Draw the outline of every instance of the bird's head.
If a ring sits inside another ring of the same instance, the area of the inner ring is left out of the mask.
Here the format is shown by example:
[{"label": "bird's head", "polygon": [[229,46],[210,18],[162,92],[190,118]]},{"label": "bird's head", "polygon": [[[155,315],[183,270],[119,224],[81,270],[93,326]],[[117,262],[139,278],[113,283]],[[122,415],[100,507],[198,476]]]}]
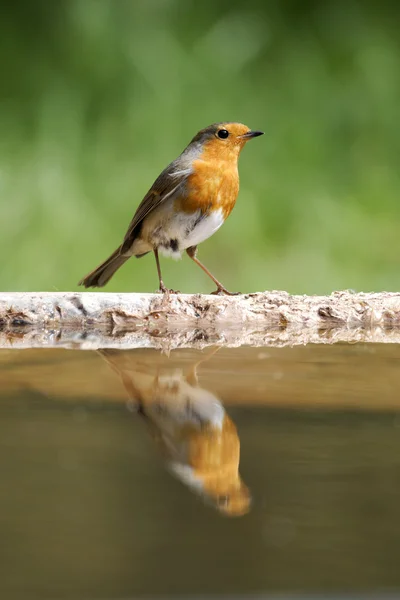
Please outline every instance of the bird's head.
[{"label": "bird's head", "polygon": [[220,513],[230,517],[241,516],[249,512],[252,501],[250,491],[238,475],[236,481],[219,490],[210,497],[214,505]]},{"label": "bird's head", "polygon": [[233,122],[224,122],[211,125],[199,131],[192,140],[190,145],[201,146],[204,151],[215,156],[217,158],[224,159],[236,156],[237,157],[244,146],[248,141],[263,134],[263,131],[252,130],[244,124]]}]

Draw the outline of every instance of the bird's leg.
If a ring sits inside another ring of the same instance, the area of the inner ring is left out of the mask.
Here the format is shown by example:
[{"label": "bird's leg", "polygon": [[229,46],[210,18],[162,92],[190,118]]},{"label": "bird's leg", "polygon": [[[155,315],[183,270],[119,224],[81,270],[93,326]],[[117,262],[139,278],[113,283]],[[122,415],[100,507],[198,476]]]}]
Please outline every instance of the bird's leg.
[{"label": "bird's leg", "polygon": [[217,347],[212,348],[211,352],[209,352],[199,360],[193,364],[188,372],[185,376],[187,382],[194,387],[198,387],[198,381],[197,370],[200,365],[205,362],[209,360],[220,348],[220,346],[215,346]]},{"label": "bird's leg", "polygon": [[187,248],[186,252],[191,259],[210,277],[217,286],[217,290],[214,292],[212,292],[212,295],[218,295],[222,294],[231,295],[237,295],[241,292],[231,292],[226,289],[211,273],[199,260],[196,256],[197,252],[197,246],[193,246],[188,248]]},{"label": "bird's leg", "polygon": [[154,247],[154,254],[156,262],[158,275],[159,281],[159,288],[160,292],[165,293],[169,292],[168,291],[163,282],[162,277],[161,270],[158,253],[158,249]]},{"label": "bird's leg", "polygon": [[162,278],[160,265],[158,253],[158,249],[154,247],[154,252],[159,280],[159,291],[167,296],[171,293],[173,294],[180,293],[177,291],[175,291],[171,289],[166,288],[166,287],[163,282]]}]

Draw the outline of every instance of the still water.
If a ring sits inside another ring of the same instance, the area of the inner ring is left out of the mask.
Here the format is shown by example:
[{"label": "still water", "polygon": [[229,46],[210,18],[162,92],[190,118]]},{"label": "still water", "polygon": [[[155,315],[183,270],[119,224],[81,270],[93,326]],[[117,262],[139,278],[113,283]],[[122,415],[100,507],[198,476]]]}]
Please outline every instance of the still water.
[{"label": "still water", "polygon": [[263,594],[265,598],[280,594],[302,597],[319,592],[334,594],[400,592],[400,347],[394,344],[340,344],[279,348],[210,348],[203,351],[177,350],[167,356],[151,350],[112,351],[48,350],[0,350],[0,598],[117,598]]}]

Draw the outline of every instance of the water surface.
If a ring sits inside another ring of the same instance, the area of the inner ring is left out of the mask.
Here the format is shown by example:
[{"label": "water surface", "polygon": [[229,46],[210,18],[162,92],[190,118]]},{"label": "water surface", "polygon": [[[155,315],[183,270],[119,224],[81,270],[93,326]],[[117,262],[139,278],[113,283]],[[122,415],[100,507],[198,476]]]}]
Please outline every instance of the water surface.
[{"label": "water surface", "polygon": [[[400,348],[393,344],[336,345],[285,348],[247,348],[172,352],[169,357],[150,350],[94,352],[74,350],[18,350],[0,351],[0,598],[129,598],[144,596],[273,593],[291,594],[400,591],[400,369]],[[196,468],[172,469],[170,464],[184,463],[188,446]],[[218,417],[224,422],[220,432],[215,429]]]}]

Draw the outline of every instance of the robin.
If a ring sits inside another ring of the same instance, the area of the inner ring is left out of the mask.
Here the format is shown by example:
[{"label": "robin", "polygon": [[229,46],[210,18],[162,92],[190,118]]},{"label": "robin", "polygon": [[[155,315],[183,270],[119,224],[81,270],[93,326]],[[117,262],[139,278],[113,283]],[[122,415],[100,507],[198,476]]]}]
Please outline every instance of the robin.
[{"label": "robin", "polygon": [[138,207],[122,243],[108,259],[82,279],[78,284],[87,287],[103,287],[120,267],[132,256],[142,257],[150,252],[154,252],[159,280],[159,288],[162,293],[173,292],[165,287],[162,277],[158,253],[168,257],[180,258],[183,251],[210,277],[217,286],[217,290],[212,293],[232,295],[210,272],[197,258],[197,246],[217,231],[232,211],[239,191],[238,158],[240,153],[247,141],[264,133],[260,131],[253,131],[243,124],[226,122],[211,125],[199,131],[179,157],[169,164],[156,180]]},{"label": "robin", "polygon": [[147,423],[151,434],[170,472],[185,485],[226,516],[240,516],[247,513],[251,506],[251,493],[239,474],[240,450],[240,441],[236,427],[217,396],[201,387],[198,382],[197,371],[199,365],[209,359],[215,353],[217,349],[198,361],[186,372],[169,368],[155,372],[153,364],[150,373],[145,365],[133,361],[131,356],[117,351],[99,350],[100,354],[119,377],[132,404]]}]

